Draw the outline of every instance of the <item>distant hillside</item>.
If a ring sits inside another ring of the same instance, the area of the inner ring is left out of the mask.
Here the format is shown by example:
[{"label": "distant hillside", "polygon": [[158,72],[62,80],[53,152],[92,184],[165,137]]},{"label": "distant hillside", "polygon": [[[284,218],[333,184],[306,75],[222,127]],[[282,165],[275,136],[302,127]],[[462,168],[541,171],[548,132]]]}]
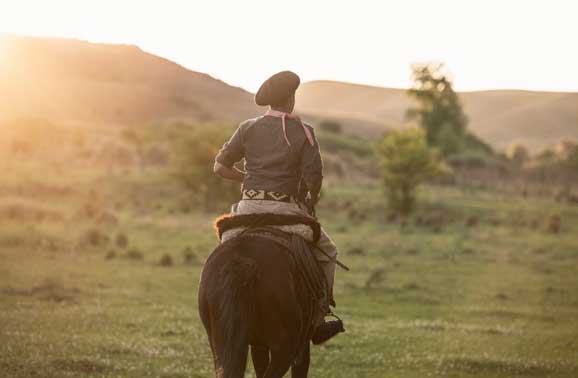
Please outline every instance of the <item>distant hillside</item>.
[{"label": "distant hillside", "polygon": [[[264,111],[253,104],[253,94],[201,73],[191,71],[175,63],[128,45],[96,44],[77,40],[6,36],[0,36],[0,119],[33,118],[73,124],[138,124],[144,122],[164,120],[207,121],[230,121],[235,123]],[[535,151],[544,146],[554,144],[563,139],[578,139],[578,93],[559,93],[515,91],[462,92],[461,97],[469,117],[471,130],[497,148],[503,148],[514,142],[520,142]],[[315,121],[331,118],[340,120],[346,128],[357,130],[366,135],[377,135],[391,127],[403,127],[405,110],[412,105],[404,90],[383,88],[329,81],[316,81],[303,84],[298,92],[297,110],[310,120]]]},{"label": "distant hillside", "polygon": [[[470,121],[469,127],[475,133],[498,149],[504,148],[513,142],[520,142],[535,151],[545,146],[554,144],[563,139],[578,139],[578,93],[533,92],[510,90],[498,90],[494,91],[466,92],[460,94]],[[359,129],[363,132],[375,134],[389,127],[398,128],[404,124],[404,114],[406,109],[412,105],[411,100],[407,96],[405,90],[384,88],[330,81],[315,81],[302,84],[299,90],[297,102],[300,111],[319,119],[325,118],[344,119],[343,123],[354,128],[355,122],[359,121]]]},{"label": "distant hillside", "polygon": [[75,40],[4,36],[0,36],[0,118],[38,118],[75,123],[118,123],[127,124],[167,119],[200,121],[219,120],[231,120],[235,122],[255,114],[257,110],[253,102],[253,95],[239,88],[230,86],[205,74],[190,71],[170,61],[147,53],[134,46],[98,44]]}]

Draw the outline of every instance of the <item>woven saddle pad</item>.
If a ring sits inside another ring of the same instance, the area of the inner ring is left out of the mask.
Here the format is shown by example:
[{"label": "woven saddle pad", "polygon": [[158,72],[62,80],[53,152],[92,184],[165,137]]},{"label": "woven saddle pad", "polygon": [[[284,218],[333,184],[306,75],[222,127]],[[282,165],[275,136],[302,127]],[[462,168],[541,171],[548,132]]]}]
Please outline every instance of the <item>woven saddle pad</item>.
[{"label": "woven saddle pad", "polygon": [[226,214],[216,219],[214,225],[219,239],[223,242],[231,239],[237,236],[249,228],[266,226],[275,228],[287,233],[299,235],[309,242],[316,244],[320,237],[321,226],[315,219],[306,216],[264,213],[258,214],[242,214],[240,215]]}]

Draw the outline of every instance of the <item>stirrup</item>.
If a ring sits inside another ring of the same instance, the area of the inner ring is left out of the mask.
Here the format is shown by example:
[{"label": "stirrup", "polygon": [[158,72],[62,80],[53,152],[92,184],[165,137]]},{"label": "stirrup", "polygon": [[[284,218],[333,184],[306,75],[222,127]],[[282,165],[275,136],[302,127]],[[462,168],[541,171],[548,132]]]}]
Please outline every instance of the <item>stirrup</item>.
[{"label": "stirrup", "polygon": [[325,316],[333,317],[342,322],[342,319],[338,316],[337,316],[330,308],[328,312]]},{"label": "stirrup", "polygon": [[325,322],[317,326],[311,338],[312,343],[316,345],[323,343],[327,341],[338,334],[345,331],[343,326],[343,322],[337,316],[333,314],[338,320],[333,320]]}]

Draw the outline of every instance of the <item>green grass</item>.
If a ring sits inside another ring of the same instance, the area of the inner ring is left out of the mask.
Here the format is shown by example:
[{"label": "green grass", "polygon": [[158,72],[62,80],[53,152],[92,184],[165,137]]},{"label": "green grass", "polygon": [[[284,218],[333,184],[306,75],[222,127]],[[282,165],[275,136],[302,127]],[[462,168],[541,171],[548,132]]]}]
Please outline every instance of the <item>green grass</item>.
[{"label": "green grass", "polygon": [[[355,185],[329,179],[318,215],[340,248],[340,259],[352,268],[351,272],[338,271],[336,287],[337,313],[343,317],[348,332],[313,350],[311,377],[578,377],[578,237],[578,207],[563,206],[547,199],[514,197],[482,191],[467,193],[455,188],[424,187],[418,212],[402,226],[390,217],[379,189],[371,181]],[[16,202],[60,212],[61,221],[0,218],[0,377],[206,377],[212,375],[212,363],[204,331],[197,314],[196,294],[201,266],[183,263],[183,251],[187,246],[202,262],[217,243],[211,224],[215,214],[204,214],[182,206],[183,194],[155,170],[143,174],[113,175],[86,172],[77,177],[41,176],[42,183],[75,188],[73,192],[61,194],[45,189],[30,193],[14,189],[35,181],[32,173],[26,181],[6,180],[0,199],[0,210]],[[114,215],[115,221],[99,223],[98,218],[80,215],[87,203]],[[560,234],[547,233],[545,224],[550,213],[559,213],[563,222]],[[117,234],[127,235],[129,245],[124,249],[114,244]],[[158,265],[164,254],[171,254],[175,265],[168,267]],[[127,258],[129,249],[142,252],[143,260]],[[95,243],[87,235],[95,231],[106,237]],[[116,258],[105,258],[113,250]]]}]

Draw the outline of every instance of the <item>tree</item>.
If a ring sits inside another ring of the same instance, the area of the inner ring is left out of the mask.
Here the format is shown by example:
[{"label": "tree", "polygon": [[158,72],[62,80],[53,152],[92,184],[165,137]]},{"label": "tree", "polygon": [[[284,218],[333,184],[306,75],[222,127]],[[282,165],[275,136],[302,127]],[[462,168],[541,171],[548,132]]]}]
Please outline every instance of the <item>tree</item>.
[{"label": "tree", "polygon": [[462,146],[462,138],[457,134],[456,134],[452,125],[447,123],[443,125],[438,134],[437,140],[438,148],[443,152],[445,156],[453,155],[459,152]]},{"label": "tree", "polygon": [[417,101],[418,106],[407,110],[406,117],[410,120],[416,119],[425,132],[427,143],[431,146],[439,147],[444,156],[457,152],[460,147],[460,142],[466,133],[467,119],[457,95],[447,74],[445,74],[446,68],[443,63],[421,63],[412,65],[412,77],[414,81],[414,87],[408,90],[408,95]]},{"label": "tree", "polygon": [[438,150],[428,146],[424,130],[414,128],[407,130],[388,133],[378,146],[378,152],[381,159],[381,174],[389,205],[394,210],[402,215],[406,216],[413,210],[416,200],[416,190],[420,184],[442,173],[443,166],[439,158]]},{"label": "tree", "polygon": [[566,160],[564,162],[565,167],[569,174],[568,177],[572,177],[577,178],[578,176],[578,144],[574,144],[576,145],[571,146],[569,151],[568,152]]}]

